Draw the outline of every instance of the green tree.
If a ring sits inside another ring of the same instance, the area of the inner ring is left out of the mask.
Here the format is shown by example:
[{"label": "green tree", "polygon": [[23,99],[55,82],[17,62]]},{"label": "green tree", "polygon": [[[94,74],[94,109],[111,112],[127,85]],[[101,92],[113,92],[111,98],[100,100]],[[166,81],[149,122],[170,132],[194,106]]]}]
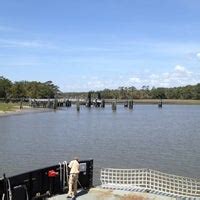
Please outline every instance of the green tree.
[{"label": "green tree", "polygon": [[200,82],[199,85],[198,83],[194,89],[194,94],[193,98],[199,100],[200,100]]},{"label": "green tree", "polygon": [[0,76],[0,98],[5,98],[5,99],[9,98],[10,94],[10,90],[12,85],[12,82],[8,79],[7,79],[2,76]]},{"label": "green tree", "polygon": [[151,93],[152,98],[155,99],[157,98],[164,99],[166,98],[165,92],[165,88],[152,88]]},{"label": "green tree", "polygon": [[25,82],[23,81],[19,81],[21,82],[16,82],[12,85],[11,90],[11,94],[12,98],[24,98],[26,97]]}]

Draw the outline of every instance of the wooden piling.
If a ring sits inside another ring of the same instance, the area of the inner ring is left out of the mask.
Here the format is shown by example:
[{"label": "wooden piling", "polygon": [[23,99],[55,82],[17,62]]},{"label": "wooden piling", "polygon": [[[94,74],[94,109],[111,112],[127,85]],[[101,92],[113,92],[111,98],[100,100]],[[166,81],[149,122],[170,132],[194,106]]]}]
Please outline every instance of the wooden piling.
[{"label": "wooden piling", "polygon": [[124,103],[124,107],[128,107],[128,100]]},{"label": "wooden piling", "polygon": [[65,103],[66,107],[71,107],[71,101],[69,100],[68,99]]},{"label": "wooden piling", "polygon": [[20,109],[23,109],[23,100],[21,98],[20,103]]},{"label": "wooden piling", "polygon": [[162,99],[161,97],[159,104],[158,102],[158,107],[161,108],[162,108]]},{"label": "wooden piling", "polygon": [[105,102],[104,98],[101,102],[101,107],[104,108],[105,108]]},{"label": "wooden piling", "polygon": [[57,109],[58,104],[57,99],[54,99],[53,106],[54,111],[56,109]]},{"label": "wooden piling", "polygon": [[88,98],[86,104],[87,107],[91,107],[92,102],[91,101],[91,92],[88,93]]},{"label": "wooden piling", "polygon": [[129,100],[128,105],[129,109],[133,109],[133,100]]},{"label": "wooden piling", "polygon": [[112,102],[112,110],[115,111],[116,111],[117,107],[117,103],[116,100]]},{"label": "wooden piling", "polygon": [[47,108],[51,108],[51,104],[50,99],[48,99],[47,106]]},{"label": "wooden piling", "polygon": [[80,105],[79,98],[76,103],[76,107],[78,112],[80,111]]}]

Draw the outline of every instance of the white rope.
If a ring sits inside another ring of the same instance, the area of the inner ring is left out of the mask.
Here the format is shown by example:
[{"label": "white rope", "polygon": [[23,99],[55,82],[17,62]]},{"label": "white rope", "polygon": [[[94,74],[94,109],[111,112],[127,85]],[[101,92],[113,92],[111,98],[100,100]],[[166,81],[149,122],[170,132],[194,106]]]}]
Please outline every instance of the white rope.
[{"label": "white rope", "polygon": [[7,178],[8,185],[9,199],[10,200],[12,200],[12,193],[10,184],[10,180],[8,179]]},{"label": "white rope", "polygon": [[195,179],[185,177],[177,176],[170,174],[163,173],[158,171],[147,169],[117,169],[107,168],[101,170],[101,176],[100,181],[101,179],[102,186],[116,188],[132,189],[137,188],[145,189],[148,191],[163,192],[161,193],[176,195],[176,196],[193,197],[200,197],[200,181]]},{"label": "white rope", "polygon": [[65,172],[66,174],[65,169],[65,165],[63,161],[63,175],[62,173],[63,177],[63,191],[65,187],[65,180],[66,182],[65,176]]},{"label": "white rope", "polygon": [[26,185],[23,185],[24,188],[26,193],[26,199],[29,200],[28,191]]}]

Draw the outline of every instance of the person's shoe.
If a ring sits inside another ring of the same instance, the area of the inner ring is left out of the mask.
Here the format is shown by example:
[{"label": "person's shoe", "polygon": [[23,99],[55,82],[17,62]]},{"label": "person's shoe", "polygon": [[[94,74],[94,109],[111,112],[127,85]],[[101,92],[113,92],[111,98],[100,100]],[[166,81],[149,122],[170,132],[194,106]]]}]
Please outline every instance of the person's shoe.
[{"label": "person's shoe", "polygon": [[72,198],[72,195],[68,194],[67,193],[67,198]]}]

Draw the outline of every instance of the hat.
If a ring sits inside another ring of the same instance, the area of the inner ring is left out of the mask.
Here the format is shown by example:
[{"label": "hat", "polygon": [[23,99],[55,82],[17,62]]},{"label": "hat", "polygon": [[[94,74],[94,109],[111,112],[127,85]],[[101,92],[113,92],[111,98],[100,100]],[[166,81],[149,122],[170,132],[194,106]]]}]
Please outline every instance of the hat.
[{"label": "hat", "polygon": [[74,157],[74,161],[75,160],[79,161],[79,157]]}]

